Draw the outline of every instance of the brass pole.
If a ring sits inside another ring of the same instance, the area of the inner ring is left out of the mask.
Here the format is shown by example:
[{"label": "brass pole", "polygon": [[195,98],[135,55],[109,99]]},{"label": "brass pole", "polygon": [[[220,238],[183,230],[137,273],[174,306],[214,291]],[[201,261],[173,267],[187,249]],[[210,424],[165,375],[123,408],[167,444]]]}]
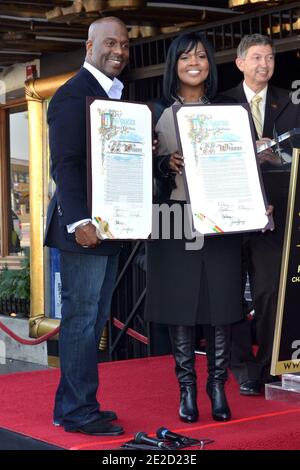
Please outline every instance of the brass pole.
[{"label": "brass pole", "polygon": [[[36,338],[37,338],[52,331],[60,325],[60,321],[58,320],[47,318],[43,316],[35,316],[30,318],[29,322],[30,330],[30,336]],[[58,335],[54,335],[51,339],[56,340],[58,339]]]},{"label": "brass pole", "polygon": [[30,268],[31,290],[31,301],[30,316],[39,316],[44,314],[44,275],[43,228],[43,104],[41,100],[31,99],[28,102],[29,128],[29,149],[30,153],[29,164],[29,190],[30,212]]},{"label": "brass pole", "polygon": [[59,321],[45,317],[45,284],[44,265],[45,261],[43,244],[46,215],[45,210],[45,180],[47,176],[45,173],[47,153],[45,107],[44,103],[46,99],[52,96],[58,88],[74,74],[74,72],[45,79],[28,80],[25,84],[25,92],[28,105],[29,133],[29,186],[30,208],[30,238],[31,242],[30,257],[31,303],[29,325],[29,335],[32,337],[38,337],[53,330],[59,325]]}]

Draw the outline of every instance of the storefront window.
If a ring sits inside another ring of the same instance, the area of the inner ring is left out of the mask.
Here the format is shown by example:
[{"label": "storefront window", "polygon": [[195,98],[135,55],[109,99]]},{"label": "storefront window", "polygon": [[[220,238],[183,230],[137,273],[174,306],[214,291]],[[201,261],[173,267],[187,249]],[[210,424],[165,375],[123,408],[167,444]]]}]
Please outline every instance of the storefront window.
[{"label": "storefront window", "polygon": [[29,147],[28,124],[28,115],[27,111],[17,111],[11,110],[9,117],[9,140],[10,156],[9,160],[10,168],[10,201],[11,207],[10,224],[11,234],[9,250],[11,254],[16,254],[23,255],[25,249],[30,247],[30,218],[29,195]]}]

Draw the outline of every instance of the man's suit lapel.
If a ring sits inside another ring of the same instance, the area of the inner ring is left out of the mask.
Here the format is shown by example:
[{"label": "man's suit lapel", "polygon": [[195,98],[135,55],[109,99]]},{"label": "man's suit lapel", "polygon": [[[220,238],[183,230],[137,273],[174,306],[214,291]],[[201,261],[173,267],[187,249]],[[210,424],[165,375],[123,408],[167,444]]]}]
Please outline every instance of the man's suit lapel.
[{"label": "man's suit lapel", "polygon": [[263,136],[273,138],[273,130],[274,122],[276,125],[276,120],[283,110],[289,103],[289,96],[279,96],[274,87],[270,86],[269,85],[266,100],[265,116],[264,123]]},{"label": "man's suit lapel", "polygon": [[247,103],[247,99],[245,94],[243,86],[243,82],[242,82],[236,87],[235,91],[236,91],[235,97],[238,101],[240,103]]},{"label": "man's suit lapel", "polygon": [[80,79],[84,81],[87,87],[88,92],[87,96],[98,96],[105,97],[109,98],[107,94],[96,79],[88,70],[83,67],[82,67],[78,73]]}]

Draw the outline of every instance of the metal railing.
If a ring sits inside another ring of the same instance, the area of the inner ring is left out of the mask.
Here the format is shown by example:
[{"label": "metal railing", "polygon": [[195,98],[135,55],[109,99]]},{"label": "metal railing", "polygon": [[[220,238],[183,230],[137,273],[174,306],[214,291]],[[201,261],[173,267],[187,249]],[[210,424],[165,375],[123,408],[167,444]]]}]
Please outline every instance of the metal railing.
[{"label": "metal railing", "polygon": [[[258,33],[271,36],[275,40],[299,35],[300,31],[300,24],[299,20],[300,12],[300,1],[292,3],[256,11],[252,13],[243,14],[221,21],[186,29],[183,31],[203,31],[212,43],[216,52],[233,49],[235,49],[243,36],[247,34]],[[179,34],[177,32],[145,39],[138,39],[133,41],[131,51],[130,76],[136,76],[138,69],[144,69],[144,76],[151,73],[147,68],[152,67],[152,76],[155,76],[160,69],[154,66],[165,63],[168,48],[173,39]]]},{"label": "metal railing", "polygon": [[[134,338],[125,334],[129,327],[144,336],[149,337],[149,331],[148,326],[144,321],[143,316],[146,291],[146,284],[144,264],[144,246],[143,242],[134,242],[125,244],[120,256],[120,262],[119,273],[114,290],[114,294],[112,303],[111,316],[109,322],[109,355],[111,360],[116,359],[118,360],[139,357],[144,357],[150,355],[150,342],[146,345]],[[114,323],[114,316],[124,324],[121,330],[117,329]]]},{"label": "metal railing", "polygon": [[16,298],[10,297],[12,298],[0,298],[0,314],[11,316],[25,317],[29,317],[30,309],[30,302],[27,300]]}]

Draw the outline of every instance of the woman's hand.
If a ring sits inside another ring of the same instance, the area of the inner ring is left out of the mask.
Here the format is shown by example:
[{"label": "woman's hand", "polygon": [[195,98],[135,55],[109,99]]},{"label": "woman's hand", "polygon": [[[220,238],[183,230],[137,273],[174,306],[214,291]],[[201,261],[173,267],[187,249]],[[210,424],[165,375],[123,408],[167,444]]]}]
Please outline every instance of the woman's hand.
[{"label": "woman's hand", "polygon": [[169,161],[169,167],[171,171],[180,174],[182,174],[182,170],[184,166],[184,157],[180,155],[176,152],[177,153],[171,154]]},{"label": "woman's hand", "polygon": [[[273,214],[274,210],[274,206],[273,205],[269,205],[268,204],[267,209],[265,213],[267,216],[271,216]],[[263,228],[265,229],[262,229],[262,233],[266,232],[267,229]],[[272,231],[275,229],[273,228],[271,229],[269,230]]]},{"label": "woman's hand", "polygon": [[157,156],[158,154],[158,141],[155,137],[152,142],[152,150],[153,156]]}]

